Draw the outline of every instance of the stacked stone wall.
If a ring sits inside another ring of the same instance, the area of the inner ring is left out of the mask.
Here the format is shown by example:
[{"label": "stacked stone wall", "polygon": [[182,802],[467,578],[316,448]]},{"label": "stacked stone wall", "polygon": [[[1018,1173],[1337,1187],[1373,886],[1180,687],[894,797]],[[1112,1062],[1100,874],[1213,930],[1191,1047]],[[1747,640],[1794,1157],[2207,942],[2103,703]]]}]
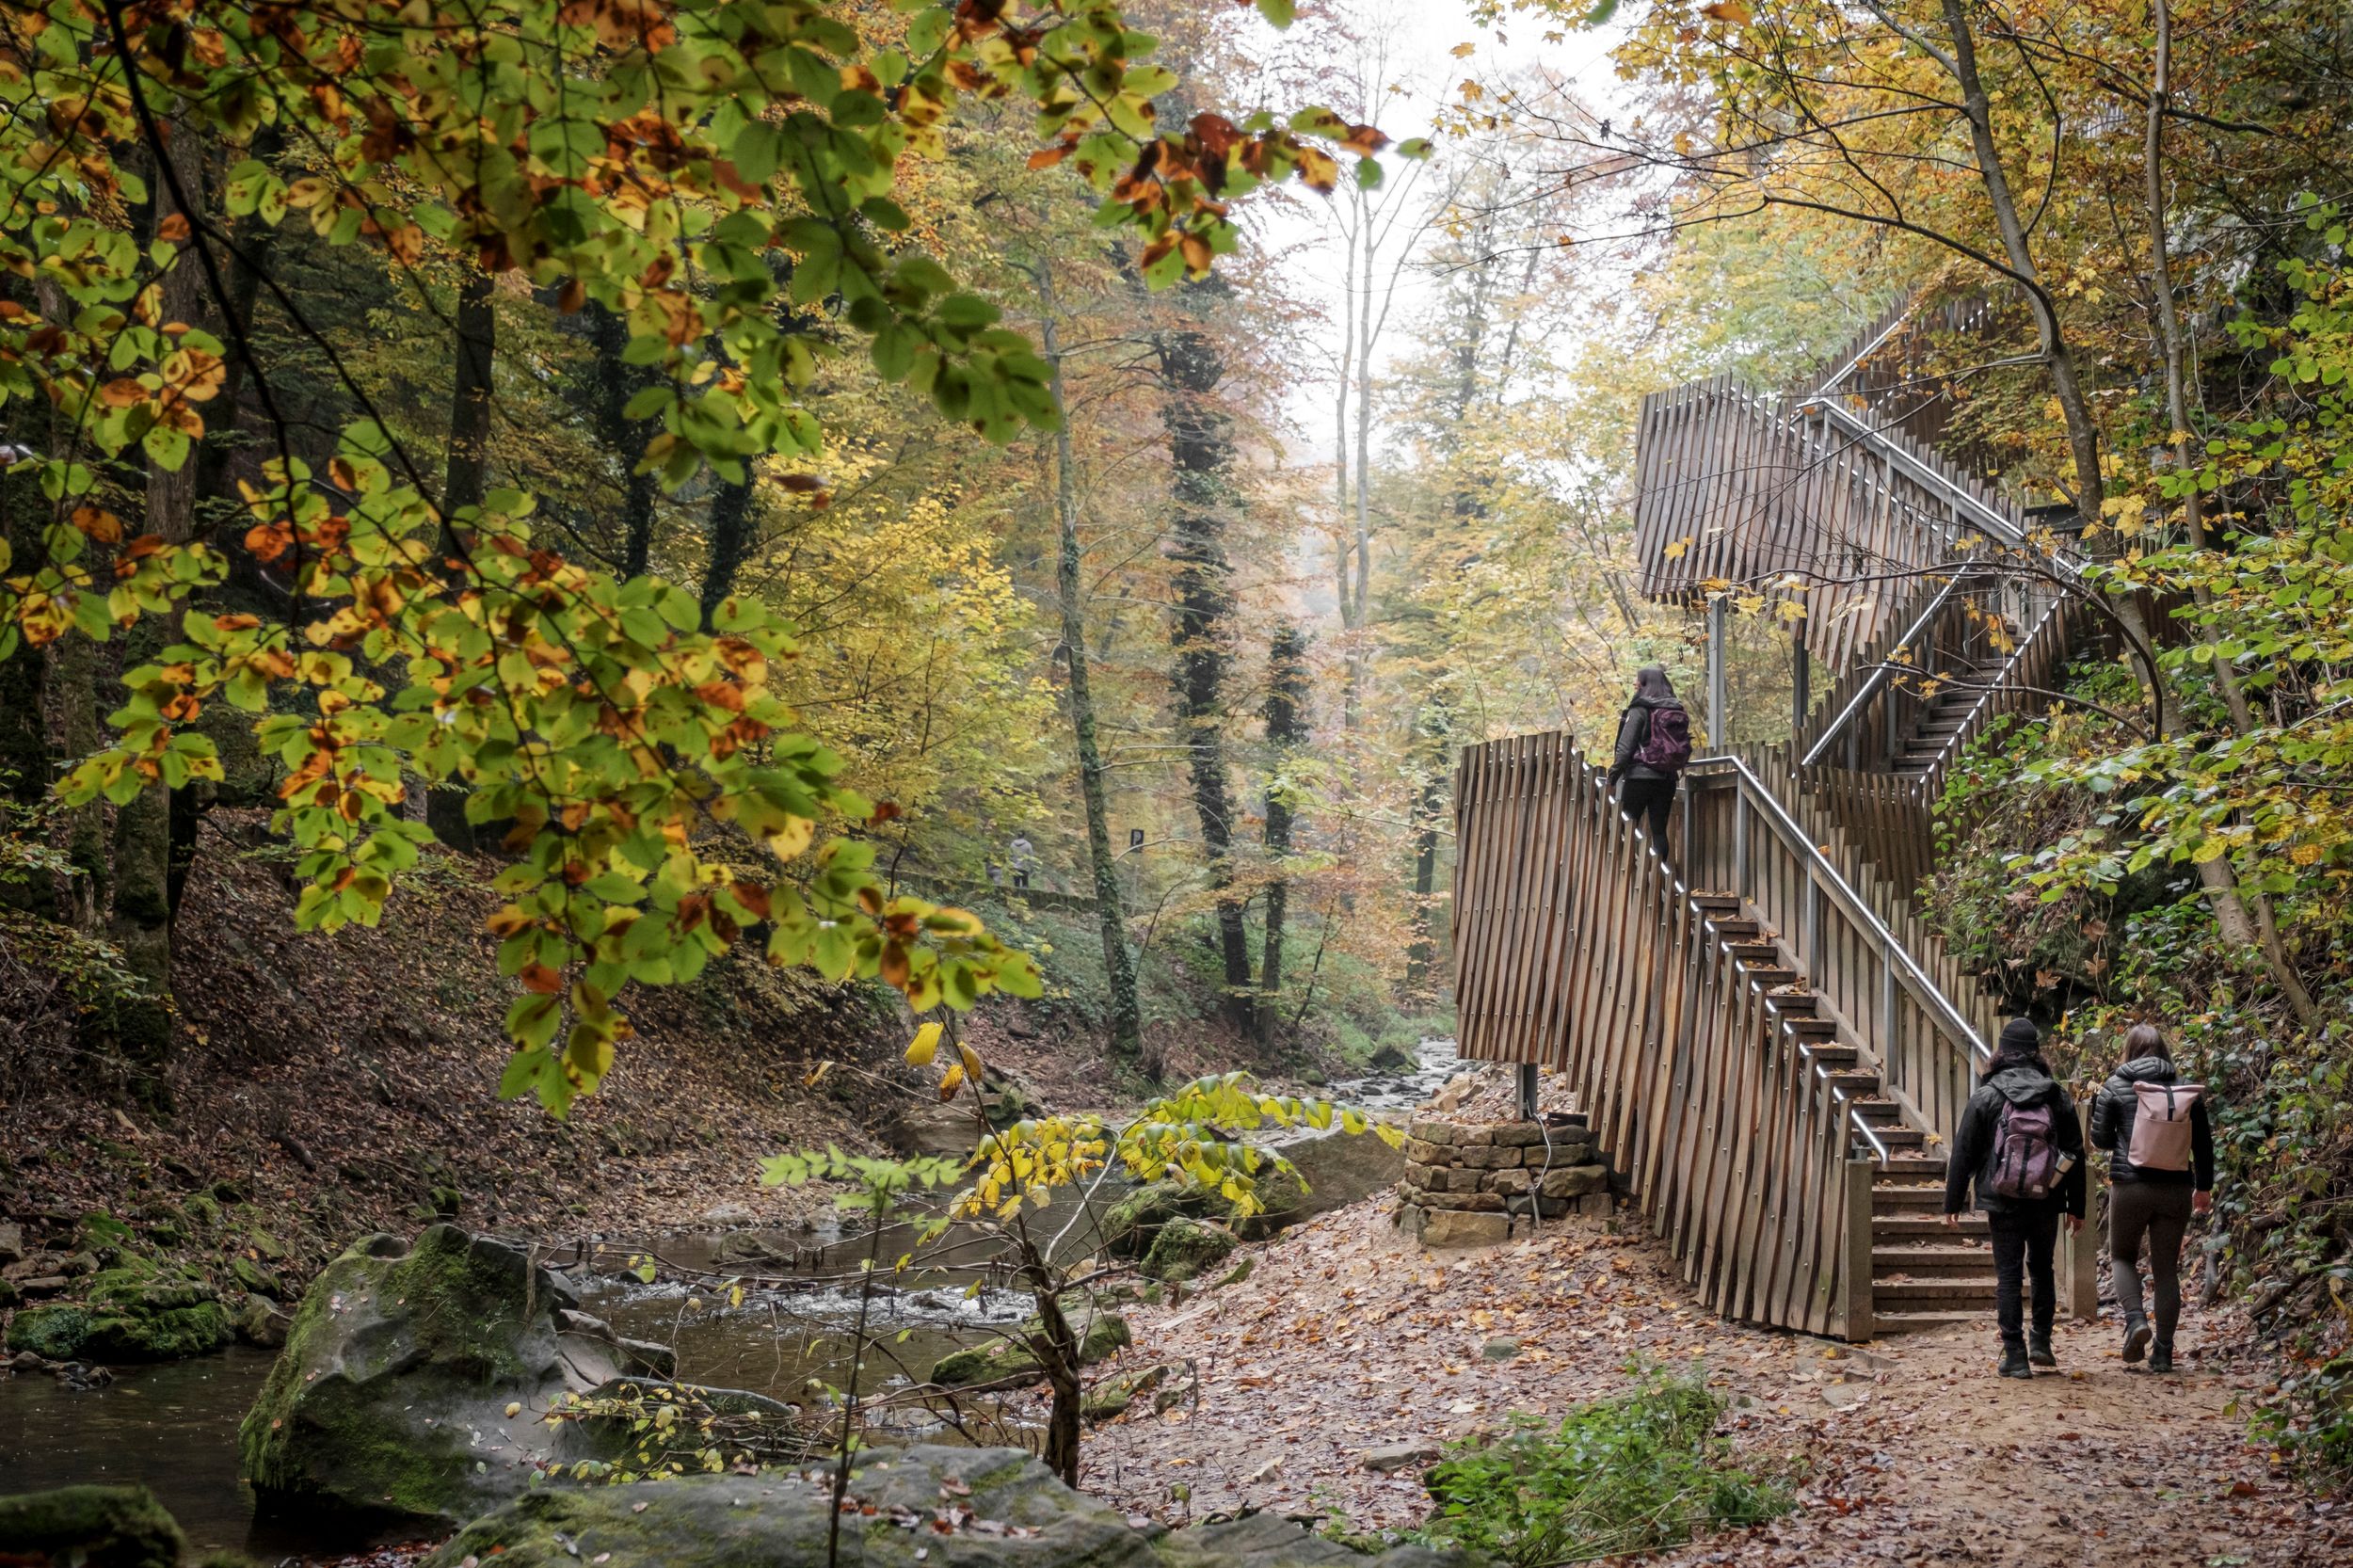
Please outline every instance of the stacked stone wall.
[{"label": "stacked stone wall", "polygon": [[1580,1118],[1545,1122],[1468,1123],[1427,1116],[1412,1121],[1404,1149],[1407,1169],[1399,1185],[1398,1224],[1427,1247],[1496,1244],[1572,1210],[1606,1215],[1609,1208],[1607,1168],[1596,1161],[1593,1136]]}]

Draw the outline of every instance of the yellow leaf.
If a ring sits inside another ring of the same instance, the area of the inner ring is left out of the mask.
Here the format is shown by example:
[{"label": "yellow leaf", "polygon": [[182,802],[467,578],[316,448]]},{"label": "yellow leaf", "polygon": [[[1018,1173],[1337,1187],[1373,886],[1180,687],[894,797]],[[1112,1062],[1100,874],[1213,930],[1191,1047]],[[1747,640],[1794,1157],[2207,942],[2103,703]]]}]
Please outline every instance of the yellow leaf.
[{"label": "yellow leaf", "polygon": [[943,1101],[952,1099],[966,1078],[966,1069],[960,1062],[949,1067],[940,1083],[939,1096]]},{"label": "yellow leaf", "polygon": [[942,1025],[936,1021],[925,1024],[918,1031],[905,1053],[907,1064],[920,1067],[928,1064],[934,1058],[942,1031]]}]

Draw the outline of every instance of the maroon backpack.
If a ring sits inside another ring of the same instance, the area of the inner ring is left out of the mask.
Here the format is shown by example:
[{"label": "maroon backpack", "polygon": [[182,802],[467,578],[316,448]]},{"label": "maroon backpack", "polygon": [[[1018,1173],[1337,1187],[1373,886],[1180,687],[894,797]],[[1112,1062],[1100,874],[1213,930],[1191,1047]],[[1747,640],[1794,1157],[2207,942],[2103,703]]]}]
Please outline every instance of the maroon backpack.
[{"label": "maroon backpack", "polygon": [[2060,1175],[2060,1158],[2055,1136],[2054,1113],[2047,1099],[2028,1106],[2005,1100],[1996,1130],[1991,1192],[2011,1201],[2040,1200],[2052,1194]]},{"label": "maroon backpack", "polygon": [[1637,764],[1662,772],[1678,773],[1689,763],[1691,754],[1688,712],[1680,705],[1651,707],[1646,737],[1633,759]]}]

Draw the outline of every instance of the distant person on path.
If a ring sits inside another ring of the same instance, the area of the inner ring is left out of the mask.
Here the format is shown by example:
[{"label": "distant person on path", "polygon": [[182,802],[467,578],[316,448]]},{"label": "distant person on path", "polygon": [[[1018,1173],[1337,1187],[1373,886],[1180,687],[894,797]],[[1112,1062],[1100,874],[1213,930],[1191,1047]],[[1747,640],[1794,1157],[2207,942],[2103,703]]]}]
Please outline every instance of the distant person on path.
[{"label": "distant person on path", "polygon": [[1032,842],[1024,836],[1016,836],[1008,847],[1015,889],[1028,889],[1035,857]]},{"label": "distant person on path", "polygon": [[[2053,1256],[2062,1212],[2071,1234],[2081,1228],[2086,1198],[2083,1134],[2071,1097],[2053,1079],[2041,1050],[2041,1030],[2023,1016],[2004,1026],[1993,1062],[1961,1115],[1948,1154],[1944,1223],[1955,1225],[1975,1183],[1977,1208],[1986,1214],[1996,1274],[1997,1316],[2003,1346],[1997,1371],[2003,1377],[2032,1378],[2032,1366],[2057,1366],[2050,1337],[2057,1308]],[[2026,1331],[2022,1309],[2022,1272],[2031,1283],[2032,1328]]]},{"label": "distant person on path", "polygon": [[1606,775],[1609,786],[1619,791],[1622,810],[1645,825],[1653,844],[1662,846],[1678,780],[1691,754],[1689,717],[1662,667],[1653,664],[1639,670],[1634,693],[1621,719],[1612,764]]},{"label": "distant person on path", "polygon": [[[2179,1256],[2191,1216],[2210,1211],[2215,1167],[2210,1117],[2202,1085],[2183,1083],[2161,1031],[2144,1023],[2128,1030],[2123,1040],[2124,1061],[2108,1079],[2092,1104],[2090,1143],[2110,1155],[2109,1240],[2114,1288],[2125,1322],[2122,1359],[2129,1364],[2146,1357],[2152,1373],[2170,1373],[2180,1305]],[[2144,1316],[2138,1262],[2145,1238],[2154,1299],[2154,1331]]]}]

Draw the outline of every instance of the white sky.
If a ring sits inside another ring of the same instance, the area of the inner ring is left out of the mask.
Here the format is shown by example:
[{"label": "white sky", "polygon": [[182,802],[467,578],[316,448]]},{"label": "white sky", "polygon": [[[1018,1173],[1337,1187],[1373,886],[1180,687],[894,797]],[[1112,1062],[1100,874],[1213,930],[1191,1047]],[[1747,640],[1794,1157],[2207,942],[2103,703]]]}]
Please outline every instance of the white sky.
[{"label": "white sky", "polygon": [[[1465,79],[1494,79],[1539,67],[1556,74],[1583,101],[1600,107],[1621,100],[1621,85],[1606,54],[1624,38],[1624,25],[1614,23],[1599,29],[1569,28],[1546,17],[1507,17],[1497,28],[1481,27],[1465,0],[1337,0],[1334,9],[1362,35],[1392,37],[1390,87],[1371,118],[1397,141],[1430,134],[1440,104],[1456,103]],[[1252,225],[1262,242],[1293,254],[1293,275],[1331,280],[1326,321],[1306,359],[1328,367],[1335,360],[1341,341],[1341,288],[1346,258],[1340,231],[1324,200],[1310,196],[1287,205],[1268,204]],[[1335,383],[1328,373],[1295,387],[1286,406],[1296,433],[1291,462],[1328,465],[1333,459]],[[1431,273],[1410,266],[1401,279],[1396,303],[1375,354],[1375,376],[1414,346],[1414,330],[1436,295],[1440,283]],[[1251,14],[1253,52],[1282,50],[1284,35]],[[1409,177],[1412,165],[1388,158],[1391,182]],[[1467,56],[1452,53],[1465,42],[1473,46]],[[1559,41],[1546,41],[1545,32],[1565,33]]]}]

